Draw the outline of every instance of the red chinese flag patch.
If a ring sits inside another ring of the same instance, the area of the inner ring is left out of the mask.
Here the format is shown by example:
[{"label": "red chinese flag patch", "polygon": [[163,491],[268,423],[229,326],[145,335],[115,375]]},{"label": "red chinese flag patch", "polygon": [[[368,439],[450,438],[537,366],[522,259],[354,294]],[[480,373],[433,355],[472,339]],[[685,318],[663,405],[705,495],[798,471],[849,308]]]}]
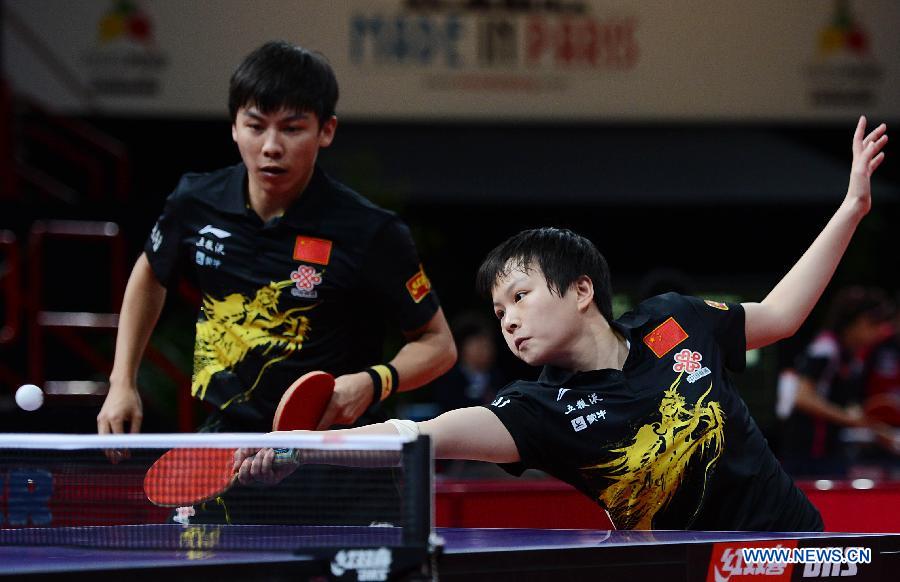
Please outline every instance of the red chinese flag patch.
[{"label": "red chinese flag patch", "polygon": [[332,241],[324,239],[302,236],[297,236],[294,248],[293,257],[295,260],[324,265],[329,263],[332,246]]},{"label": "red chinese flag patch", "polygon": [[665,321],[644,337],[643,341],[654,353],[658,359],[662,357],[683,341],[689,337],[688,335],[672,316]]},{"label": "red chinese flag patch", "polygon": [[431,291],[431,284],[421,265],[416,274],[414,275],[407,281],[406,286],[409,293],[413,300],[417,303],[421,302],[424,297]]}]

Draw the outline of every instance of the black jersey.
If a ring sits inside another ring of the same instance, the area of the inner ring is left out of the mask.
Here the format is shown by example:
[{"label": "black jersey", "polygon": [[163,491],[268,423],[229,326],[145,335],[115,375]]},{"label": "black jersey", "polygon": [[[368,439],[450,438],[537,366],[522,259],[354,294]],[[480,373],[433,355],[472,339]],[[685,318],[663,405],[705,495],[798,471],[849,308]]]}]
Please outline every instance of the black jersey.
[{"label": "black jersey", "polygon": [[745,363],[744,309],[738,304],[723,304],[670,293],[647,300],[612,324],[631,345],[623,370],[607,369],[576,373],[546,366],[537,382],[518,381],[503,389],[489,407],[510,431],[522,461],[503,468],[518,475],[526,468],[540,469],[571,484],[606,508],[618,529],[774,530],[789,531],[822,530],[822,518],[779,465],[725,369],[741,371]]},{"label": "black jersey", "polygon": [[317,167],[303,195],[280,216],[264,223],[246,202],[246,168],[241,164],[208,174],[186,174],[170,197],[144,248],[156,276],[167,286],[174,280],[179,264],[187,261],[194,270],[203,300],[197,323],[191,394],[217,407],[248,430],[268,430],[280,396],[293,380],[309,370],[325,370],[335,375],[356,372],[381,361],[386,318],[402,330],[413,330],[427,323],[438,309],[438,301],[422,268],[408,228],[394,215],[333,180]]}]

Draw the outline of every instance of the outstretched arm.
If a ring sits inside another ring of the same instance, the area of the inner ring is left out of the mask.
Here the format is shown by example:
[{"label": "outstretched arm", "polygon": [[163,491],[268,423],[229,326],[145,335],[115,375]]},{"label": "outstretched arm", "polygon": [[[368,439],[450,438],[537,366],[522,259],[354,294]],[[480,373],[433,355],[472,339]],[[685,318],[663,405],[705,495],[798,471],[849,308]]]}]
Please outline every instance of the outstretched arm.
[{"label": "outstretched arm", "polygon": [[520,461],[519,451],[510,433],[496,415],[485,407],[470,407],[449,411],[432,420],[419,423],[420,431],[431,436],[433,444],[435,458],[446,459],[476,460],[497,463],[511,463]]},{"label": "outstretched arm", "polygon": [[[416,423],[420,433],[431,436],[435,458],[475,460],[498,463],[509,463],[520,461],[519,452],[511,435],[495,414],[483,407],[470,407],[449,411],[432,420]],[[257,449],[238,449],[235,453],[235,468],[240,482],[246,484],[253,482],[272,483],[279,481],[297,467],[273,467],[274,454],[269,449],[257,454]],[[355,457],[344,455],[342,451],[310,451],[310,456],[303,458],[301,462],[355,466]],[[391,423],[381,423],[354,428],[329,431],[333,435],[397,435],[398,431]],[[395,466],[399,460],[395,453],[388,453],[382,457],[367,461],[366,466]]]},{"label": "outstretched arm", "polygon": [[744,303],[747,350],[764,347],[786,337],[793,335],[808,316],[830,280],[860,221],[871,209],[870,177],[885,158],[883,149],[888,140],[886,124],[881,124],[866,135],[866,119],[863,115],[858,122],[852,144],[853,158],[848,189],[845,199],[817,238],[793,267],[760,303]]}]

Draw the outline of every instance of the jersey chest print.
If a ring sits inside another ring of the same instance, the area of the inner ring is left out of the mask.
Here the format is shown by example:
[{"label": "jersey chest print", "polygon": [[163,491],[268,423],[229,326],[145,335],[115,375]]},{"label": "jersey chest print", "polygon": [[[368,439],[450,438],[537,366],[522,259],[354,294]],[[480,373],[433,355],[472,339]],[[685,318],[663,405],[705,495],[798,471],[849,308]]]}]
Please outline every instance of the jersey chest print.
[{"label": "jersey chest print", "polygon": [[[680,390],[687,369],[681,368],[675,380],[663,394],[656,412],[639,427],[633,436],[626,439],[610,451],[610,460],[581,468],[583,475],[600,490],[598,500],[608,511],[618,529],[653,529],[653,517],[667,507],[692,471],[702,471],[703,488],[723,450],[724,438],[724,414],[719,403],[706,400],[712,390],[712,384],[690,405]],[[696,504],[691,513],[696,515],[703,497],[702,491],[689,501]]]},{"label": "jersey chest print", "polygon": [[[267,363],[260,369],[252,386],[239,397],[246,399],[258,384],[267,367],[287,358],[302,347],[309,329],[309,319],[302,312],[312,309],[317,305],[293,308],[283,312],[278,310],[278,300],[282,289],[295,286],[294,279],[272,283],[257,290],[252,298],[237,293],[229,294],[221,301],[206,295],[203,301],[204,320],[197,323],[192,394],[202,400],[213,376],[218,372],[235,369],[251,351],[262,350],[267,353]],[[222,405],[223,409],[232,403],[233,399]]]}]

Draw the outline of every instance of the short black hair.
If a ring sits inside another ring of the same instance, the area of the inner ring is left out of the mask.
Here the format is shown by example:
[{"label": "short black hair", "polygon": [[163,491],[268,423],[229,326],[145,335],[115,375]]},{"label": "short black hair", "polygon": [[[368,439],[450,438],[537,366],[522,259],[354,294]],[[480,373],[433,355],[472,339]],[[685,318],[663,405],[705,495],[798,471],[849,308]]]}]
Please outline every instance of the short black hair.
[{"label": "short black hair", "polygon": [[544,276],[550,291],[562,296],[579,277],[587,275],[594,285],[594,302],[605,319],[612,322],[611,289],[610,272],[605,258],[590,240],[567,229],[545,227],[520,232],[490,251],[480,266],[476,278],[476,288],[481,295],[489,298],[498,280],[508,275],[512,269],[519,268],[526,272],[534,268],[539,268]]},{"label": "short black hair", "polygon": [[333,69],[323,55],[283,41],[271,41],[261,46],[246,57],[231,76],[229,92],[229,111],[233,123],[240,108],[250,105],[256,106],[262,113],[272,113],[283,108],[298,111],[310,111],[316,115],[321,125],[335,115],[335,109],[339,95],[338,85]]}]

